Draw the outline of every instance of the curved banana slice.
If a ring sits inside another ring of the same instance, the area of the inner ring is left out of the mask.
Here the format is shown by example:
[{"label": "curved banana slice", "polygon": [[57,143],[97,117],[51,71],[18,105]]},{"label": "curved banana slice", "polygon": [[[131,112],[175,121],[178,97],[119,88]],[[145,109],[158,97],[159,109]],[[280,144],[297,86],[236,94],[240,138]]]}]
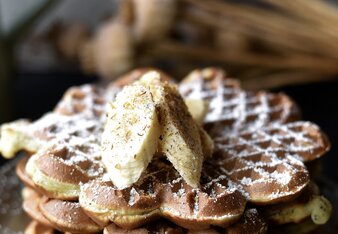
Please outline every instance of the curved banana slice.
[{"label": "curved banana slice", "polygon": [[[200,126],[202,126],[206,115],[208,110],[208,102],[201,99],[194,99],[186,98],[188,99],[184,99],[184,101],[188,108],[188,110],[192,116],[195,122]],[[214,143],[213,141],[207,132],[201,127],[200,128],[200,135],[202,147],[204,158],[209,157],[213,154],[214,150]]]},{"label": "curved banana slice", "polygon": [[155,103],[149,90],[143,86],[135,84],[136,85],[127,86],[118,94],[114,103],[110,105],[110,109],[107,114],[107,122],[102,137],[101,145],[102,147],[102,160],[114,185],[121,189],[129,186],[137,181],[151,160],[157,148],[160,134],[160,129],[156,113]]},{"label": "curved banana slice", "polygon": [[214,151],[214,143],[212,139],[205,130],[201,127],[200,128],[200,135],[202,147],[202,151],[203,151],[204,158],[211,157]]},{"label": "curved banana slice", "polygon": [[206,101],[201,99],[197,99],[186,98],[184,101],[188,108],[188,109],[196,123],[200,126],[203,124],[204,120],[209,108],[209,103]]},{"label": "curved banana slice", "polygon": [[268,219],[280,224],[289,223],[293,222],[294,223],[298,223],[310,216],[314,224],[320,225],[325,224],[329,219],[331,215],[332,211],[332,206],[330,202],[324,196],[314,195],[307,203],[301,204],[294,204],[288,207],[287,206],[278,210],[273,209],[268,211],[267,212]]},{"label": "curved banana slice", "polygon": [[162,132],[159,147],[187,183],[193,187],[198,187],[200,178],[203,160],[203,156],[199,128],[193,119],[175,85],[160,81],[160,74],[156,72],[148,72],[139,80],[145,87],[149,87],[158,108],[159,117],[159,121],[162,128]]},{"label": "curved banana slice", "polygon": [[[186,98],[188,99],[184,99],[184,101],[188,108],[188,110],[191,114],[196,123],[200,126],[202,126],[209,107],[209,103],[207,101],[200,99],[194,99]],[[206,131],[201,127],[200,128],[200,135],[202,147],[203,154],[205,158],[209,157],[213,154],[214,150],[214,143],[213,141]]]},{"label": "curved banana slice", "polygon": [[19,120],[13,122],[2,125],[0,129],[0,153],[6,158],[10,158],[14,157],[17,152],[23,149],[28,150],[26,151],[34,152],[38,150],[41,145],[31,137],[25,133],[25,129],[29,126],[29,122],[25,120]]}]

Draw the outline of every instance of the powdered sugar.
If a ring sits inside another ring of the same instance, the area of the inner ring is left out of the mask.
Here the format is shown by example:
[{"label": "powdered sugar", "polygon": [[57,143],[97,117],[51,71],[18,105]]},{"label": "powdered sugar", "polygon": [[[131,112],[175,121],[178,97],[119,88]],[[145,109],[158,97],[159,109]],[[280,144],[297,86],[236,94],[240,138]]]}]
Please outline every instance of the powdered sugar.
[{"label": "powdered sugar", "polygon": [[130,191],[128,204],[129,206],[133,206],[135,204],[136,198],[136,197],[140,195],[138,193],[135,189],[135,188],[132,187]]},{"label": "powdered sugar", "polygon": [[[222,171],[238,184],[242,185],[244,190],[248,187],[254,187],[258,184],[264,184],[267,191],[275,191],[269,197],[269,199],[277,199],[275,198],[286,196],[302,189],[308,180],[308,173],[302,161],[316,156],[314,152],[320,155],[325,151],[327,146],[320,138],[320,131],[316,125],[306,122],[296,122],[288,124],[280,124],[276,123],[257,130],[247,130],[239,133],[235,136],[231,136],[227,135],[216,137],[215,142],[216,148],[222,152],[223,156],[220,164],[224,165]],[[252,199],[249,195],[248,200]]]},{"label": "powdered sugar", "polygon": [[42,146],[38,153],[40,156],[47,152],[51,155],[59,148],[67,150],[67,153],[60,158],[60,162],[70,166],[75,166],[73,170],[79,170],[83,173],[87,174],[89,177],[94,178],[103,174],[105,170],[101,162],[101,136],[105,118],[104,111],[107,101],[114,101],[106,98],[114,98],[118,89],[112,89],[107,90],[91,85],[85,85],[69,89],[57,106],[54,112],[48,113],[28,127],[25,134],[30,135],[34,135],[34,139],[40,141]]},{"label": "powdered sugar", "polygon": [[[239,131],[248,130],[252,131],[271,124],[278,123],[284,123],[298,115],[296,107],[288,97],[282,94],[271,94],[263,91],[255,93],[242,90],[236,81],[225,77],[225,75],[222,71],[215,69],[205,69],[200,71],[197,70],[190,74],[184,82],[180,84],[180,93],[186,98],[201,98],[209,102],[209,111],[205,119],[205,124],[213,124],[216,126],[209,132],[213,135],[236,135]],[[228,126],[222,124],[227,122]]]}]

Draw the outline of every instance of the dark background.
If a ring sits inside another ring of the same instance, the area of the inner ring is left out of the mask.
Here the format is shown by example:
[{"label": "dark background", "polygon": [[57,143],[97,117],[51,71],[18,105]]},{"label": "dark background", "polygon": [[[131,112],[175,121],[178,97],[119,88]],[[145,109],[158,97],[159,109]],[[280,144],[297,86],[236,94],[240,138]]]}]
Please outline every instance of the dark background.
[{"label": "dark background", "polygon": [[[338,161],[336,157],[338,153],[338,104],[335,103],[338,98],[338,80],[284,87],[272,91],[280,91],[284,92],[293,98],[299,105],[302,111],[304,120],[312,121],[319,125],[330,138],[332,145],[330,152],[322,159],[323,163],[323,173],[338,184]],[[92,77],[84,76],[77,72],[68,73],[53,72],[53,74],[43,74],[25,73],[17,74],[14,80],[14,84],[12,102],[14,109],[14,114],[13,119],[22,118],[26,118],[35,119],[39,117],[44,113],[52,109],[61,97],[66,89],[70,86],[98,81],[96,77]],[[6,161],[0,157],[0,165]]]}]

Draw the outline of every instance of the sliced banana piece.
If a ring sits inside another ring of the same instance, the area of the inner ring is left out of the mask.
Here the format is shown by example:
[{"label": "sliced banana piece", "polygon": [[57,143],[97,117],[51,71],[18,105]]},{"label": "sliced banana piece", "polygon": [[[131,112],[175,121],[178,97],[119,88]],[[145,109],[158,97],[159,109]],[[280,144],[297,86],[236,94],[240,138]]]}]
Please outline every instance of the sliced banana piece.
[{"label": "sliced banana piece", "polygon": [[202,151],[203,151],[204,158],[209,157],[211,157],[214,151],[214,143],[213,141],[207,132],[201,127],[200,128],[200,135],[202,147]]},{"label": "sliced banana piece", "polygon": [[325,224],[329,219],[331,215],[332,211],[332,206],[330,202],[323,196],[315,195],[307,203],[295,204],[291,206],[287,206],[278,210],[271,210],[267,211],[268,219],[281,224],[294,222],[292,223],[298,223],[311,215],[312,222],[319,225]]},{"label": "sliced banana piece", "polygon": [[129,186],[137,181],[150,162],[157,148],[160,131],[159,123],[157,118],[155,105],[150,90],[141,85],[136,85],[127,86],[117,95],[116,100],[110,107],[107,113],[107,119],[103,134],[101,143],[102,149],[102,160],[114,185],[121,189]]},{"label": "sliced banana piece", "polygon": [[311,203],[308,208],[309,209],[311,210],[311,218],[314,223],[320,225],[324,224],[328,221],[331,216],[332,210],[332,206],[329,200],[327,199],[323,196],[316,196],[311,202]]},{"label": "sliced banana piece", "polygon": [[26,120],[19,120],[6,124],[1,125],[0,138],[0,153],[6,158],[10,158],[14,157],[17,152],[24,149],[31,152],[34,152],[38,150],[41,145],[31,137],[26,134],[24,130],[28,127],[30,123]]},{"label": "sliced banana piece", "polygon": [[160,81],[160,74],[156,72],[148,72],[139,80],[145,87],[149,87],[157,106],[158,110],[159,121],[162,128],[162,132],[159,147],[183,178],[191,187],[199,187],[199,182],[203,160],[203,155],[199,130],[199,126],[195,122],[189,112],[187,107],[177,89],[175,85]]},{"label": "sliced banana piece", "polygon": [[206,101],[201,99],[197,99],[185,98],[184,101],[188,108],[188,109],[196,123],[201,126],[208,111],[209,105],[210,104]]},{"label": "sliced banana piece", "polygon": [[[199,126],[203,126],[204,119],[208,111],[209,105],[210,104],[206,101],[201,99],[194,99],[186,98],[188,99],[184,99],[184,101],[188,108],[188,110],[191,114],[194,120]],[[200,128],[200,136],[202,145],[202,149],[204,157],[209,157],[213,154],[214,148],[214,143],[213,141],[206,131],[201,127]]]}]

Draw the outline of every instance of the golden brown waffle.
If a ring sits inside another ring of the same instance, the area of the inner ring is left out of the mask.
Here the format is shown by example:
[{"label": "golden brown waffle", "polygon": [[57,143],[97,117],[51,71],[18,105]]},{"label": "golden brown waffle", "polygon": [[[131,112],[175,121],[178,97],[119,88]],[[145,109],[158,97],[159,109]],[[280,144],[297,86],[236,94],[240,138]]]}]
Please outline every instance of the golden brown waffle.
[{"label": "golden brown waffle", "polygon": [[111,224],[105,228],[103,234],[149,234],[154,233],[179,234],[183,234],[187,232],[184,229],[179,227],[175,225],[164,222],[155,222],[151,224],[149,224],[139,228],[128,230],[119,227],[114,224]]},{"label": "golden brown waffle", "polygon": [[248,209],[237,223],[225,229],[206,229],[198,231],[194,230],[187,230],[174,225],[170,223],[162,222],[156,222],[146,225],[142,227],[128,232],[124,229],[120,228],[114,224],[111,224],[104,229],[104,234],[144,234],[157,233],[180,234],[186,233],[191,234],[216,234],[220,233],[239,234],[254,233],[258,234],[262,234],[267,232],[267,223],[264,219],[258,212],[256,209]]},{"label": "golden brown waffle", "polygon": [[[294,122],[289,124],[281,125],[277,124],[254,131],[249,131],[243,132],[235,136],[218,136],[215,140],[217,155],[210,160],[210,165],[222,164],[221,173],[241,185],[246,192],[249,193],[249,201],[256,203],[266,203],[279,200],[278,196],[283,197],[282,200],[287,196],[293,196],[297,187],[296,182],[303,186],[307,184],[300,181],[308,181],[308,173],[301,169],[304,165],[300,162],[303,159],[308,160],[322,156],[329,149],[329,144],[326,138],[320,131],[318,127],[308,122]],[[284,196],[278,195],[275,200],[276,193],[271,191],[279,191],[279,193],[285,193]],[[299,191],[305,187],[298,187]],[[289,192],[287,188],[292,188]]]},{"label": "golden brown waffle", "polygon": [[[197,231],[195,230],[187,230],[180,227],[171,223],[164,221],[160,221],[145,225],[139,228],[133,229],[124,229],[119,227],[114,224],[110,224],[104,229],[103,234],[149,234],[153,233],[168,234],[217,234],[221,233],[238,234],[246,234],[248,233],[263,234],[267,232],[267,224],[266,222],[257,211],[256,209],[247,209],[240,221],[224,230],[225,229],[209,229]],[[60,233],[71,234],[73,233],[67,232],[60,232],[52,228],[43,225],[34,220],[26,227],[25,234],[55,234]]]},{"label": "golden brown waffle", "polygon": [[215,136],[220,135],[235,135],[242,131],[253,131],[269,125],[285,123],[298,120],[300,115],[297,107],[293,101],[287,96],[281,93],[274,94],[263,91],[257,92],[253,92],[242,90],[238,81],[227,77],[223,70],[215,68],[205,68],[207,69],[196,70],[190,73],[180,84],[180,92],[184,98],[201,99],[209,101],[209,110],[205,119],[205,123],[209,129],[209,134]]},{"label": "golden brown waffle", "polygon": [[[49,230],[57,229],[61,231],[67,232],[78,233],[96,233],[101,232],[103,228],[99,226],[90,219],[83,211],[77,202],[73,202],[51,199],[44,197],[36,192],[32,189],[26,187],[23,191],[24,196],[23,197],[23,206],[24,210],[36,223],[29,225],[29,230],[36,230],[36,229]],[[37,230],[35,233],[39,233]]]},{"label": "golden brown waffle", "polygon": [[[51,200],[55,199],[79,201],[80,206],[94,220],[104,226],[112,221],[123,227],[136,227],[163,216],[186,228],[200,229],[207,228],[211,225],[227,226],[237,221],[242,215],[248,202],[252,203],[267,204],[290,200],[299,195],[309,182],[308,172],[302,161],[306,161],[319,157],[329,149],[329,143],[316,125],[306,122],[284,123],[296,119],[295,104],[284,95],[276,95],[267,93],[255,94],[241,90],[237,82],[220,75],[215,69],[205,69],[202,77],[187,80],[181,86],[193,88],[200,83],[212,90],[210,97],[202,96],[204,100],[218,100],[222,105],[221,112],[216,111],[218,101],[211,103],[206,125],[213,132],[217,153],[204,162],[200,189],[193,189],[187,185],[169,163],[160,157],[156,157],[138,182],[130,188],[119,190],[110,182],[100,158],[100,139],[105,118],[105,103],[113,100],[120,87],[111,83],[106,89],[87,85],[70,89],[53,112],[46,115],[36,122],[17,129],[13,126],[9,127],[8,131],[35,142],[41,147],[28,161],[25,167],[26,179],[31,180],[31,186],[36,188]],[[12,145],[15,150],[26,149],[27,145]],[[254,97],[253,102],[245,97]],[[232,106],[236,109],[228,108]]]},{"label": "golden brown waffle", "polygon": [[86,215],[80,206],[79,203],[75,202],[66,201],[51,199],[45,197],[40,200],[39,206],[41,213],[58,229],[64,231],[68,231],[74,233],[95,233],[99,232],[103,229],[98,225]]},{"label": "golden brown waffle", "polygon": [[45,217],[41,212],[39,207],[40,201],[41,203],[42,196],[32,189],[31,189],[27,187],[22,190],[23,195],[23,209],[32,219],[36,221],[44,227],[52,229],[55,227],[49,220],[45,218]]},{"label": "golden brown waffle", "polygon": [[[75,202],[67,202],[53,199],[51,200],[38,194],[31,189],[25,188],[25,193],[28,193],[32,196],[24,196],[24,203],[33,203],[36,208],[32,217],[34,221],[31,222],[26,229],[25,233],[32,234],[57,233],[55,229],[68,233],[101,233],[102,228],[97,227],[91,230],[90,229],[93,225],[93,223],[77,206]],[[131,234],[144,233],[188,233],[192,234],[203,233],[224,233],[225,229],[208,229],[199,231],[187,230],[167,221],[161,220],[143,226],[139,228],[127,230],[119,227],[114,224],[111,224],[104,228],[103,234],[108,234],[112,233],[116,234],[125,233]],[[267,229],[267,224],[265,220],[257,210],[253,208],[246,210],[240,220],[226,229],[227,233],[237,234],[252,233],[266,233]],[[40,216],[45,216],[54,224],[47,223],[41,222]]]}]

